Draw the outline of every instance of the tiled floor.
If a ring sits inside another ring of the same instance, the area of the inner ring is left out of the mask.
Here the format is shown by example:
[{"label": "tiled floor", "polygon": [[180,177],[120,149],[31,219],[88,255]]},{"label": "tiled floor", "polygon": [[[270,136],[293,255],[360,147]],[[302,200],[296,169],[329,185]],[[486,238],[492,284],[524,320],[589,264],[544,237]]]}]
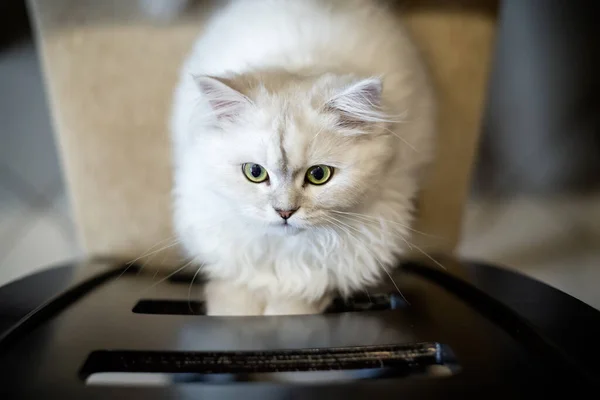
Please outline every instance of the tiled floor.
[{"label": "tiled floor", "polygon": [[[0,284],[38,269],[81,256],[75,237],[55,149],[36,53],[30,41],[0,52]],[[518,198],[496,203],[479,202],[469,205],[461,254],[509,266],[541,279],[600,309],[600,197],[577,199],[572,198],[545,200]]]},{"label": "tiled floor", "polygon": [[39,65],[34,47],[30,41],[26,41],[0,52],[0,284],[43,267],[47,267],[79,255],[64,189],[43,89]]}]

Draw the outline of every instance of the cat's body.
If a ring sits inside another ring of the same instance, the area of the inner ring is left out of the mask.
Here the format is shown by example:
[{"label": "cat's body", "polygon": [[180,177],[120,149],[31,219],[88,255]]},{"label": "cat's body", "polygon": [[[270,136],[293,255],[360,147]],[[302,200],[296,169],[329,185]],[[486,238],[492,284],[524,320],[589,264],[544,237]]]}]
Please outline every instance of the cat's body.
[{"label": "cat's body", "polygon": [[[176,230],[188,255],[194,259],[210,279],[206,292],[209,314],[294,314],[321,312],[332,294],[357,292],[383,278],[406,249],[414,202],[423,169],[432,156],[435,125],[433,94],[416,51],[394,13],[371,0],[237,0],[220,10],[210,21],[185,63],[176,93],[172,119],[175,172],[174,217]],[[330,166],[334,172],[328,182],[318,186],[307,180],[306,171],[313,166],[324,166],[317,175]],[[269,178],[259,183],[251,182],[262,170]],[[244,164],[250,165],[252,177],[244,177]]]}]

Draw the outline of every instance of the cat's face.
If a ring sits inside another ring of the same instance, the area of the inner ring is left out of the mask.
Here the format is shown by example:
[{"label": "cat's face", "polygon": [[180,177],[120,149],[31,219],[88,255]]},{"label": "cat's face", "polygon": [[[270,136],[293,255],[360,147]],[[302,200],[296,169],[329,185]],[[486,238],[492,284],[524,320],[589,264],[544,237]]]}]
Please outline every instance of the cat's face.
[{"label": "cat's face", "polygon": [[[218,97],[212,105],[218,111],[220,106],[227,113],[219,115],[219,128],[198,138],[196,145],[198,149],[198,175],[204,177],[203,183],[220,196],[231,214],[224,218],[240,218],[273,232],[291,233],[317,226],[336,224],[332,212],[348,209],[362,202],[385,175],[386,167],[394,153],[393,138],[376,131],[382,127],[381,121],[362,121],[358,119],[361,115],[342,116],[339,110],[321,107],[323,100],[335,93],[322,87],[298,87],[296,93],[277,95],[263,91],[250,100],[242,96],[237,100],[243,104],[234,104],[237,91],[211,80],[203,82],[205,93]],[[363,92],[356,103],[339,103],[353,111],[367,113],[366,107],[373,107],[381,89],[379,81],[371,80],[354,89]],[[374,113],[362,115],[374,119],[378,116]],[[359,104],[363,99],[370,104]]]}]

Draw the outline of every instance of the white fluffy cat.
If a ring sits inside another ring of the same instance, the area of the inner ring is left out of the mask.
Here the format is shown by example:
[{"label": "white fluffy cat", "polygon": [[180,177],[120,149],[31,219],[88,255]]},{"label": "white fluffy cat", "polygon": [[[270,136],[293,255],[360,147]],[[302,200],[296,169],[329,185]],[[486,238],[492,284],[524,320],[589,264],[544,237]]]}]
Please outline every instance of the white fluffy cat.
[{"label": "white fluffy cat", "polygon": [[414,201],[422,171],[432,157],[435,126],[434,98],[423,64],[398,18],[380,2],[372,0],[236,0],[221,8],[210,20],[185,63],[175,95],[172,120],[175,171],[174,194],[174,223],[187,254],[195,260],[209,279],[206,294],[209,315],[259,315],[321,313],[335,293],[349,295],[383,279],[407,248]]}]

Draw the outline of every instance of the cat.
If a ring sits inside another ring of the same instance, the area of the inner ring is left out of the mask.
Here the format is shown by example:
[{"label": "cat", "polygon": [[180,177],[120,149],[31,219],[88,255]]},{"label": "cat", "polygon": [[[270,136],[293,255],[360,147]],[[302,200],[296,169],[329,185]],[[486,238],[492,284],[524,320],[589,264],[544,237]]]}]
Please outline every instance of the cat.
[{"label": "cat", "polygon": [[173,217],[175,230],[187,254],[208,280],[205,293],[208,315],[285,315],[321,313],[335,295],[348,296],[384,279],[409,247],[411,224],[414,218],[414,202],[435,148],[436,115],[435,96],[425,63],[396,13],[385,2],[370,0],[238,0],[227,3],[210,18],[183,66],[174,95],[171,119],[174,170]]}]

